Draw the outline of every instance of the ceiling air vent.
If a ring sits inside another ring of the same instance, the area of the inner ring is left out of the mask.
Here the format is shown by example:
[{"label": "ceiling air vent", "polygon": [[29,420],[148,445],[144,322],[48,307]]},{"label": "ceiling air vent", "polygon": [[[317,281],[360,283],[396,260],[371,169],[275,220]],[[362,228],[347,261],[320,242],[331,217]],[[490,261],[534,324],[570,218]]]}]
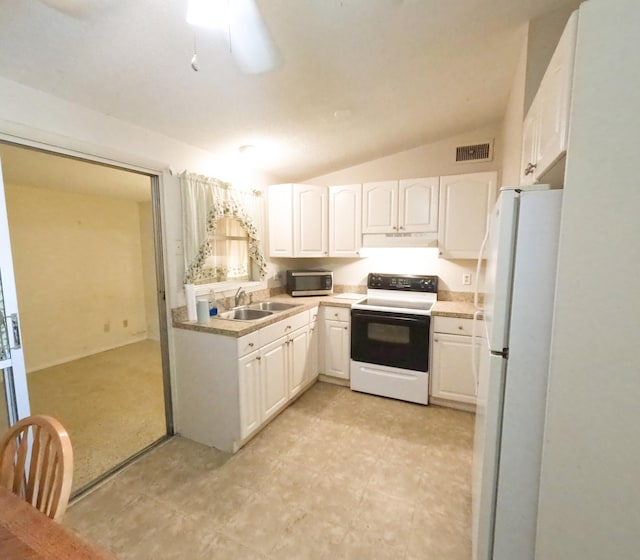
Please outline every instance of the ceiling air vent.
[{"label": "ceiling air vent", "polygon": [[492,142],[487,142],[478,144],[456,147],[456,159],[455,161],[459,163],[470,162],[491,161],[493,157]]}]

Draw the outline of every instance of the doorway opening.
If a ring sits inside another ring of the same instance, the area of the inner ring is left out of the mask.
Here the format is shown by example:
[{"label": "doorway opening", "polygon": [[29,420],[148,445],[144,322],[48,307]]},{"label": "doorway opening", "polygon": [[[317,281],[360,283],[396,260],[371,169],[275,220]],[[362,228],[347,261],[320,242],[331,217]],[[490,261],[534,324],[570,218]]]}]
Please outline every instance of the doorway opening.
[{"label": "doorway opening", "polygon": [[148,174],[1,142],[0,149],[27,378],[31,414],[49,414],[59,419],[70,433],[74,451],[73,495],[79,493],[145,449],[173,433],[168,363],[166,309],[161,245],[158,177]]}]

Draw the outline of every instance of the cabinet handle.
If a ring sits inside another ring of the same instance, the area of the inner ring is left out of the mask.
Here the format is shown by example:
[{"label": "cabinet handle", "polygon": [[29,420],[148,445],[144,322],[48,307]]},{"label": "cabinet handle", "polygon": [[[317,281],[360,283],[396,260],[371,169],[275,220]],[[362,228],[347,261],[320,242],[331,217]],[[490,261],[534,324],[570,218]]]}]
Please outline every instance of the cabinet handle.
[{"label": "cabinet handle", "polygon": [[393,226],[393,229],[396,230],[398,229],[397,226]]},{"label": "cabinet handle", "polygon": [[289,330],[293,327],[291,325],[287,325],[285,328],[285,331]]},{"label": "cabinet handle", "polygon": [[346,326],[345,325],[344,330],[348,330],[348,327]]},{"label": "cabinet handle", "polygon": [[336,318],[340,315],[338,313],[334,313],[334,315]]},{"label": "cabinet handle", "polygon": [[401,226],[397,229],[402,230],[405,228],[402,226]]},{"label": "cabinet handle", "polygon": [[253,347],[255,345],[253,344],[255,343],[252,342],[248,343],[248,345],[249,347]]},{"label": "cabinet handle", "polygon": [[526,167],[524,172],[525,176],[527,176],[534,173],[535,170],[537,166],[538,165],[530,162],[529,162]]},{"label": "cabinet handle", "polygon": [[459,330],[463,330],[463,326],[461,325],[459,325],[458,328]]},{"label": "cabinet handle", "polygon": [[259,356],[255,358],[259,361],[261,360],[261,357]]}]

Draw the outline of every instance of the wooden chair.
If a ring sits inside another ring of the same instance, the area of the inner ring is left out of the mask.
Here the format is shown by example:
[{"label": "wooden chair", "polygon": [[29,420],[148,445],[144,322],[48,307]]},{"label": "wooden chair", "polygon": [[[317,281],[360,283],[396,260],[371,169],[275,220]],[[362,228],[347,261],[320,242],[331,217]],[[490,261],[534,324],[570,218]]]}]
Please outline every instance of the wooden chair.
[{"label": "wooden chair", "polygon": [[0,440],[0,485],[8,489],[28,502],[46,515],[55,520],[60,520],[67,506],[71,490],[73,470],[73,451],[68,433],[59,421],[49,416],[35,415],[23,419],[14,424]]}]

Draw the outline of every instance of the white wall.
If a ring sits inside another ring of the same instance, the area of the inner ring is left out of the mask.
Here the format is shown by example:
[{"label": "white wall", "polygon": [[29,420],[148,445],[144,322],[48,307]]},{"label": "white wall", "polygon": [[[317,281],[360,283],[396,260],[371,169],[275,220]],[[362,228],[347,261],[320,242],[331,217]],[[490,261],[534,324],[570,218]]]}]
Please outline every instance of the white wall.
[{"label": "white wall", "polygon": [[636,0],[590,0],[584,3],[579,14],[578,38],[561,233],[556,300],[541,483],[536,557],[540,560],[630,560],[638,558],[640,547],[640,348],[640,181],[638,170],[640,64],[640,3]]},{"label": "white wall", "polygon": [[[502,157],[502,143],[500,126],[496,124],[479,129],[470,131],[436,142],[428,144],[409,150],[393,154],[321,176],[307,179],[301,182],[312,184],[331,185],[349,184],[392,179],[415,178],[484,171],[499,170]],[[495,139],[494,161],[482,163],[455,163],[455,146],[477,143]]]},{"label": "white wall", "polygon": [[528,28],[528,33],[526,67],[526,80],[524,96],[524,110],[526,114],[534,98],[552,55],[571,13],[578,8],[583,0],[574,0],[568,5],[530,21]]},{"label": "white wall", "polygon": [[181,267],[181,243],[182,231],[180,203],[176,174],[185,170],[223,179],[240,188],[258,188],[280,181],[276,178],[250,169],[239,158],[233,161],[142,128],[68,102],[56,97],[0,77],[0,139],[51,147],[55,151],[86,154],[92,159],[104,160],[157,173],[167,170],[161,179],[167,280],[167,295],[169,307],[183,304],[182,275],[175,272]]},{"label": "white wall", "polygon": [[[496,124],[455,136],[436,142],[374,160],[329,174],[308,179],[305,183],[332,185],[359,183],[382,180],[424,177],[495,170],[500,170],[503,146],[500,126]],[[439,258],[435,248],[395,248],[391,249],[367,249],[362,252],[367,256],[362,259],[330,259],[315,262],[305,259],[277,263],[281,269],[315,267],[333,270],[336,284],[365,285],[367,272],[390,272],[439,275],[440,281],[439,289],[460,292],[471,292],[475,290],[476,264],[475,260],[447,260]],[[457,146],[483,142],[494,139],[494,157],[491,162],[459,164],[455,162],[455,150]],[[462,285],[462,274],[471,274],[472,285]]]}]

